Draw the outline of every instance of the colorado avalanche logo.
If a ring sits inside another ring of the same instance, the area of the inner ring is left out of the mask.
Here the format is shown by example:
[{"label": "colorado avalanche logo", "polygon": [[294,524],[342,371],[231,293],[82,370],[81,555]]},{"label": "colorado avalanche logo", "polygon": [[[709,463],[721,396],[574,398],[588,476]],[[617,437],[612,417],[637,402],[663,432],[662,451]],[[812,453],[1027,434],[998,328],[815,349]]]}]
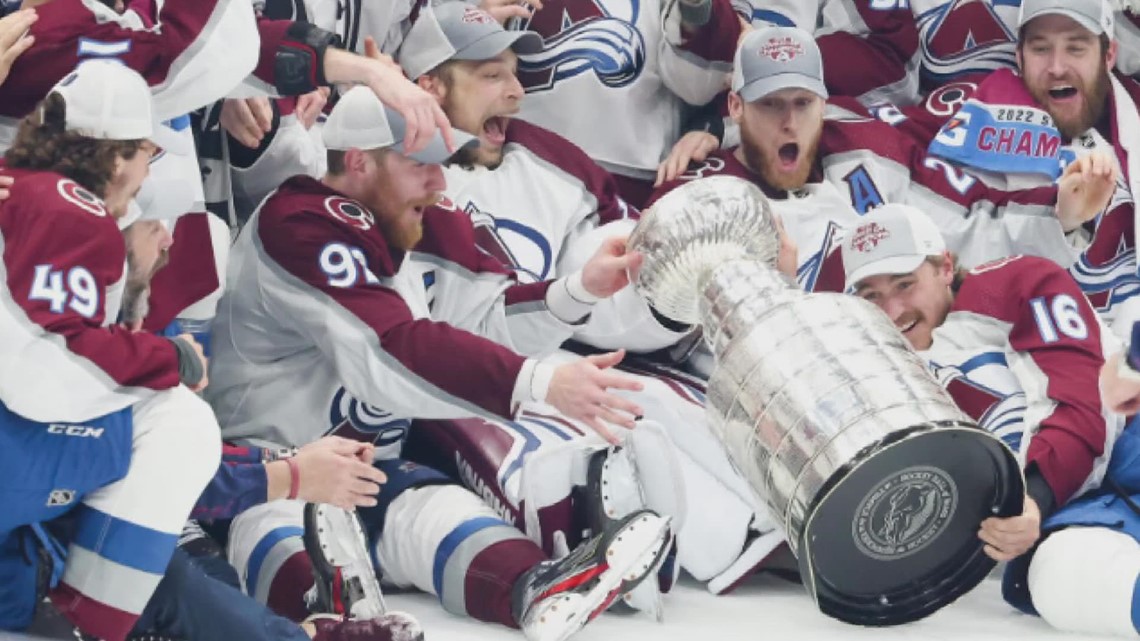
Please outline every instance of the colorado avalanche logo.
[{"label": "colorado avalanche logo", "polygon": [[104,207],[102,200],[92,193],[69,179],[61,179],[57,184],[57,190],[62,198],[87,212],[100,217],[106,216],[107,212]]},{"label": "colorado avalanche logo", "polygon": [[555,0],[544,4],[544,8],[536,12],[524,28],[539,33],[545,39],[542,53],[520,56],[518,77],[528,92],[547,91],[559,82],[586,73],[593,73],[602,84],[608,87],[628,86],[642,74],[647,56],[644,38],[636,27],[639,11],[639,0],[630,0],[631,13],[627,19],[615,16],[606,8],[623,2],[606,2],[604,6],[592,0]]},{"label": "colorado avalanche logo", "polygon": [[[927,80],[940,84],[955,77],[970,73],[985,73],[1001,68],[1012,68],[1016,66],[1015,44],[1016,36],[996,12],[991,0],[951,0],[918,16],[923,64],[923,73]],[[1012,6],[1010,20],[1016,22],[1017,6]]]},{"label": "colorado avalanche logo", "polygon": [[332,427],[326,434],[374,444],[378,448],[396,445],[404,440],[410,426],[410,420],[395,418],[387,411],[361,402],[349,395],[344,388],[340,388],[335,394],[331,404],[329,417]]},{"label": "colorado avalanche logo", "polygon": [[375,223],[374,215],[355,201],[333,196],[326,199],[324,204],[329,213],[339,220],[363,231],[367,231],[373,227]]},{"label": "colorado avalanche logo", "polygon": [[760,55],[777,62],[786,63],[793,61],[798,56],[803,55],[805,51],[803,45],[790,37],[770,38],[760,49]]},{"label": "colorado avalanche logo", "polygon": [[540,282],[549,278],[553,267],[554,257],[552,248],[548,240],[540,232],[517,221],[504,218],[497,218],[489,213],[483,211],[473,202],[469,201],[463,209],[471,218],[475,233],[477,247],[483,253],[497,260],[504,266],[514,271],[519,281],[525,283]]},{"label": "colorado avalanche logo", "polygon": [[890,232],[886,229],[876,223],[869,223],[858,228],[852,237],[851,245],[855,250],[864,253],[872,252],[883,240],[890,238]]}]

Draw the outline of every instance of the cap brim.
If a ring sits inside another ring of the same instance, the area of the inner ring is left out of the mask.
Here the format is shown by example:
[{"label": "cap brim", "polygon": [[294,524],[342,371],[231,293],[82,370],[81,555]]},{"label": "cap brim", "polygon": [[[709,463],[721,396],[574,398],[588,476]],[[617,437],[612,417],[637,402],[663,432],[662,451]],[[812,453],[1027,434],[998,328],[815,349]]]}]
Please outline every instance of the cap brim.
[{"label": "cap brim", "polygon": [[1061,7],[1063,8],[1044,8],[1027,16],[1023,16],[1019,26],[1024,26],[1036,18],[1048,15],[1060,15],[1071,19],[1076,22],[1081,26],[1096,35],[1100,35],[1104,33],[1104,29],[1100,24],[1088,17],[1073,10]]},{"label": "cap brim", "polygon": [[490,60],[508,49],[513,49],[517,54],[526,55],[542,52],[543,47],[542,38],[537,33],[526,31],[513,32],[509,31],[497,31],[478,40],[455,52],[450,58],[456,60]]},{"label": "cap brim", "polygon": [[148,139],[165,152],[181,156],[188,156],[194,153],[192,134],[187,131],[185,133],[176,131],[164,124],[157,123],[153,124],[153,133]]},{"label": "cap brim", "polygon": [[464,149],[476,147],[479,143],[478,138],[466,132],[452,127],[452,134],[457,148],[453,151],[448,150],[441,133],[437,131],[429,144],[422,150],[412,153],[407,153],[404,149],[402,140],[391,147],[400,153],[421,163],[430,164],[443,164],[460,151]]},{"label": "cap brim", "polygon": [[851,290],[861,281],[874,276],[908,274],[914,271],[928,258],[923,256],[896,256],[885,258],[865,264],[860,267],[847,276],[844,287],[845,290]]},{"label": "cap brim", "polygon": [[799,73],[785,73],[763,78],[744,85],[737,91],[744,102],[753,102],[781,89],[796,88],[808,90],[826,100],[829,95],[822,81]]}]

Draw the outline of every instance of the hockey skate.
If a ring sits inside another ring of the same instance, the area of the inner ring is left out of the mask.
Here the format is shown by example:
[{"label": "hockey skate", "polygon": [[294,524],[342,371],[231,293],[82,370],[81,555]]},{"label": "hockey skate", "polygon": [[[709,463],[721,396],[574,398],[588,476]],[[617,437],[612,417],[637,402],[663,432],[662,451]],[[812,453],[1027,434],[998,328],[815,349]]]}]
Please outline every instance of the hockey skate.
[{"label": "hockey skate", "polygon": [[[632,452],[628,447],[612,446],[591,454],[587,471],[587,483],[585,505],[588,526],[592,534],[597,535],[612,531],[626,515],[647,507],[640,485],[640,479]],[[673,545],[670,549],[661,564],[656,581],[643,581],[632,590],[622,595],[615,605],[647,613],[659,621],[663,621],[664,613],[662,594],[670,590],[677,577],[678,570]]]},{"label": "hockey skate", "polygon": [[323,629],[328,640],[417,641],[424,639],[422,629],[414,617],[404,612],[388,612],[368,551],[365,529],[358,514],[330,505],[309,503],[304,508],[304,545],[312,564],[315,581],[308,609],[320,613],[310,620],[317,627],[319,639]]},{"label": "hockey skate", "polygon": [[669,518],[659,516],[648,510],[639,510],[615,522],[608,531],[596,534],[562,558],[543,562],[523,575],[515,585],[512,604],[515,617],[529,641],[564,641],[610,606],[615,600],[636,587],[658,569],[672,543],[673,538]]}]

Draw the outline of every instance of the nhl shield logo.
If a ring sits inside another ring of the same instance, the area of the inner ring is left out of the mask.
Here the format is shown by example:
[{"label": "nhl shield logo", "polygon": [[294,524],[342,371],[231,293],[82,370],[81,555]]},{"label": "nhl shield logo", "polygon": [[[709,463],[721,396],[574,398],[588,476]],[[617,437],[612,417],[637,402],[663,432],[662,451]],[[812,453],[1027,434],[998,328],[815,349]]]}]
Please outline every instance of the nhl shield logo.
[{"label": "nhl shield logo", "polygon": [[877,247],[879,243],[890,237],[890,231],[874,222],[858,227],[852,238],[851,245],[853,249],[862,253],[867,253],[872,251]]},{"label": "nhl shield logo", "polygon": [[760,52],[762,56],[766,56],[774,61],[785,63],[790,62],[800,55],[805,53],[803,45],[788,35],[784,37],[775,37],[768,40],[761,48]]}]

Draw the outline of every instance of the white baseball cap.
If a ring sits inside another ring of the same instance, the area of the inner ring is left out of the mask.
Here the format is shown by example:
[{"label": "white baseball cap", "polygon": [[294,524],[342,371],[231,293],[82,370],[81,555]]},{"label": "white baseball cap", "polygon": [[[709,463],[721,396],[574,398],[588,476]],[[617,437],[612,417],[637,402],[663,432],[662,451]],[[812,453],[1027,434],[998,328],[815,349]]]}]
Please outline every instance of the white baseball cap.
[{"label": "white baseball cap", "polygon": [[931,219],[919,209],[908,205],[891,203],[872,210],[863,218],[859,225],[852,229],[842,245],[842,259],[845,275],[845,289],[850,289],[863,280],[872,276],[905,274],[915,271],[928,257],[942,254],[947,249],[940,231]]},{"label": "white baseball cap", "polygon": [[92,139],[125,141],[146,139],[168,152],[183,155],[192,153],[192,147],[188,147],[186,138],[179,136],[156,119],[150,87],[142,76],[120,62],[108,59],[90,59],[82,62],[70,73],[58,82],[51,91],[63,97],[65,105],[65,128]]},{"label": "white baseball cap", "polygon": [[521,55],[540,53],[543,49],[543,39],[539,34],[529,31],[508,31],[493,17],[482,9],[465,2],[442,2],[423,11],[405,38],[396,58],[410,78],[415,79],[450,60],[490,60],[509,48]]},{"label": "white baseball cap", "polygon": [[1113,8],[1108,0],[1021,0],[1018,23],[1019,29],[1035,18],[1046,15],[1063,15],[1073,20],[1096,35],[1107,34],[1112,38],[1114,30],[1114,17]]},{"label": "white baseball cap", "polygon": [[428,146],[421,151],[409,154],[404,150],[405,120],[399,113],[383,104],[370,89],[364,86],[358,86],[351,89],[340,98],[329,115],[323,127],[322,138],[327,149],[345,151],[353,148],[365,150],[389,148],[423,163],[432,164],[441,164],[463,148],[478,145],[478,139],[468,133],[452,128],[456,148],[454,152],[447,149],[441,132],[437,131]]},{"label": "white baseball cap", "polygon": [[767,27],[750,32],[740,43],[735,55],[731,88],[746,102],[752,102],[781,89],[799,88],[808,90],[825,99],[829,96],[824,84],[822,57],[814,38],[810,33],[794,27]]}]

